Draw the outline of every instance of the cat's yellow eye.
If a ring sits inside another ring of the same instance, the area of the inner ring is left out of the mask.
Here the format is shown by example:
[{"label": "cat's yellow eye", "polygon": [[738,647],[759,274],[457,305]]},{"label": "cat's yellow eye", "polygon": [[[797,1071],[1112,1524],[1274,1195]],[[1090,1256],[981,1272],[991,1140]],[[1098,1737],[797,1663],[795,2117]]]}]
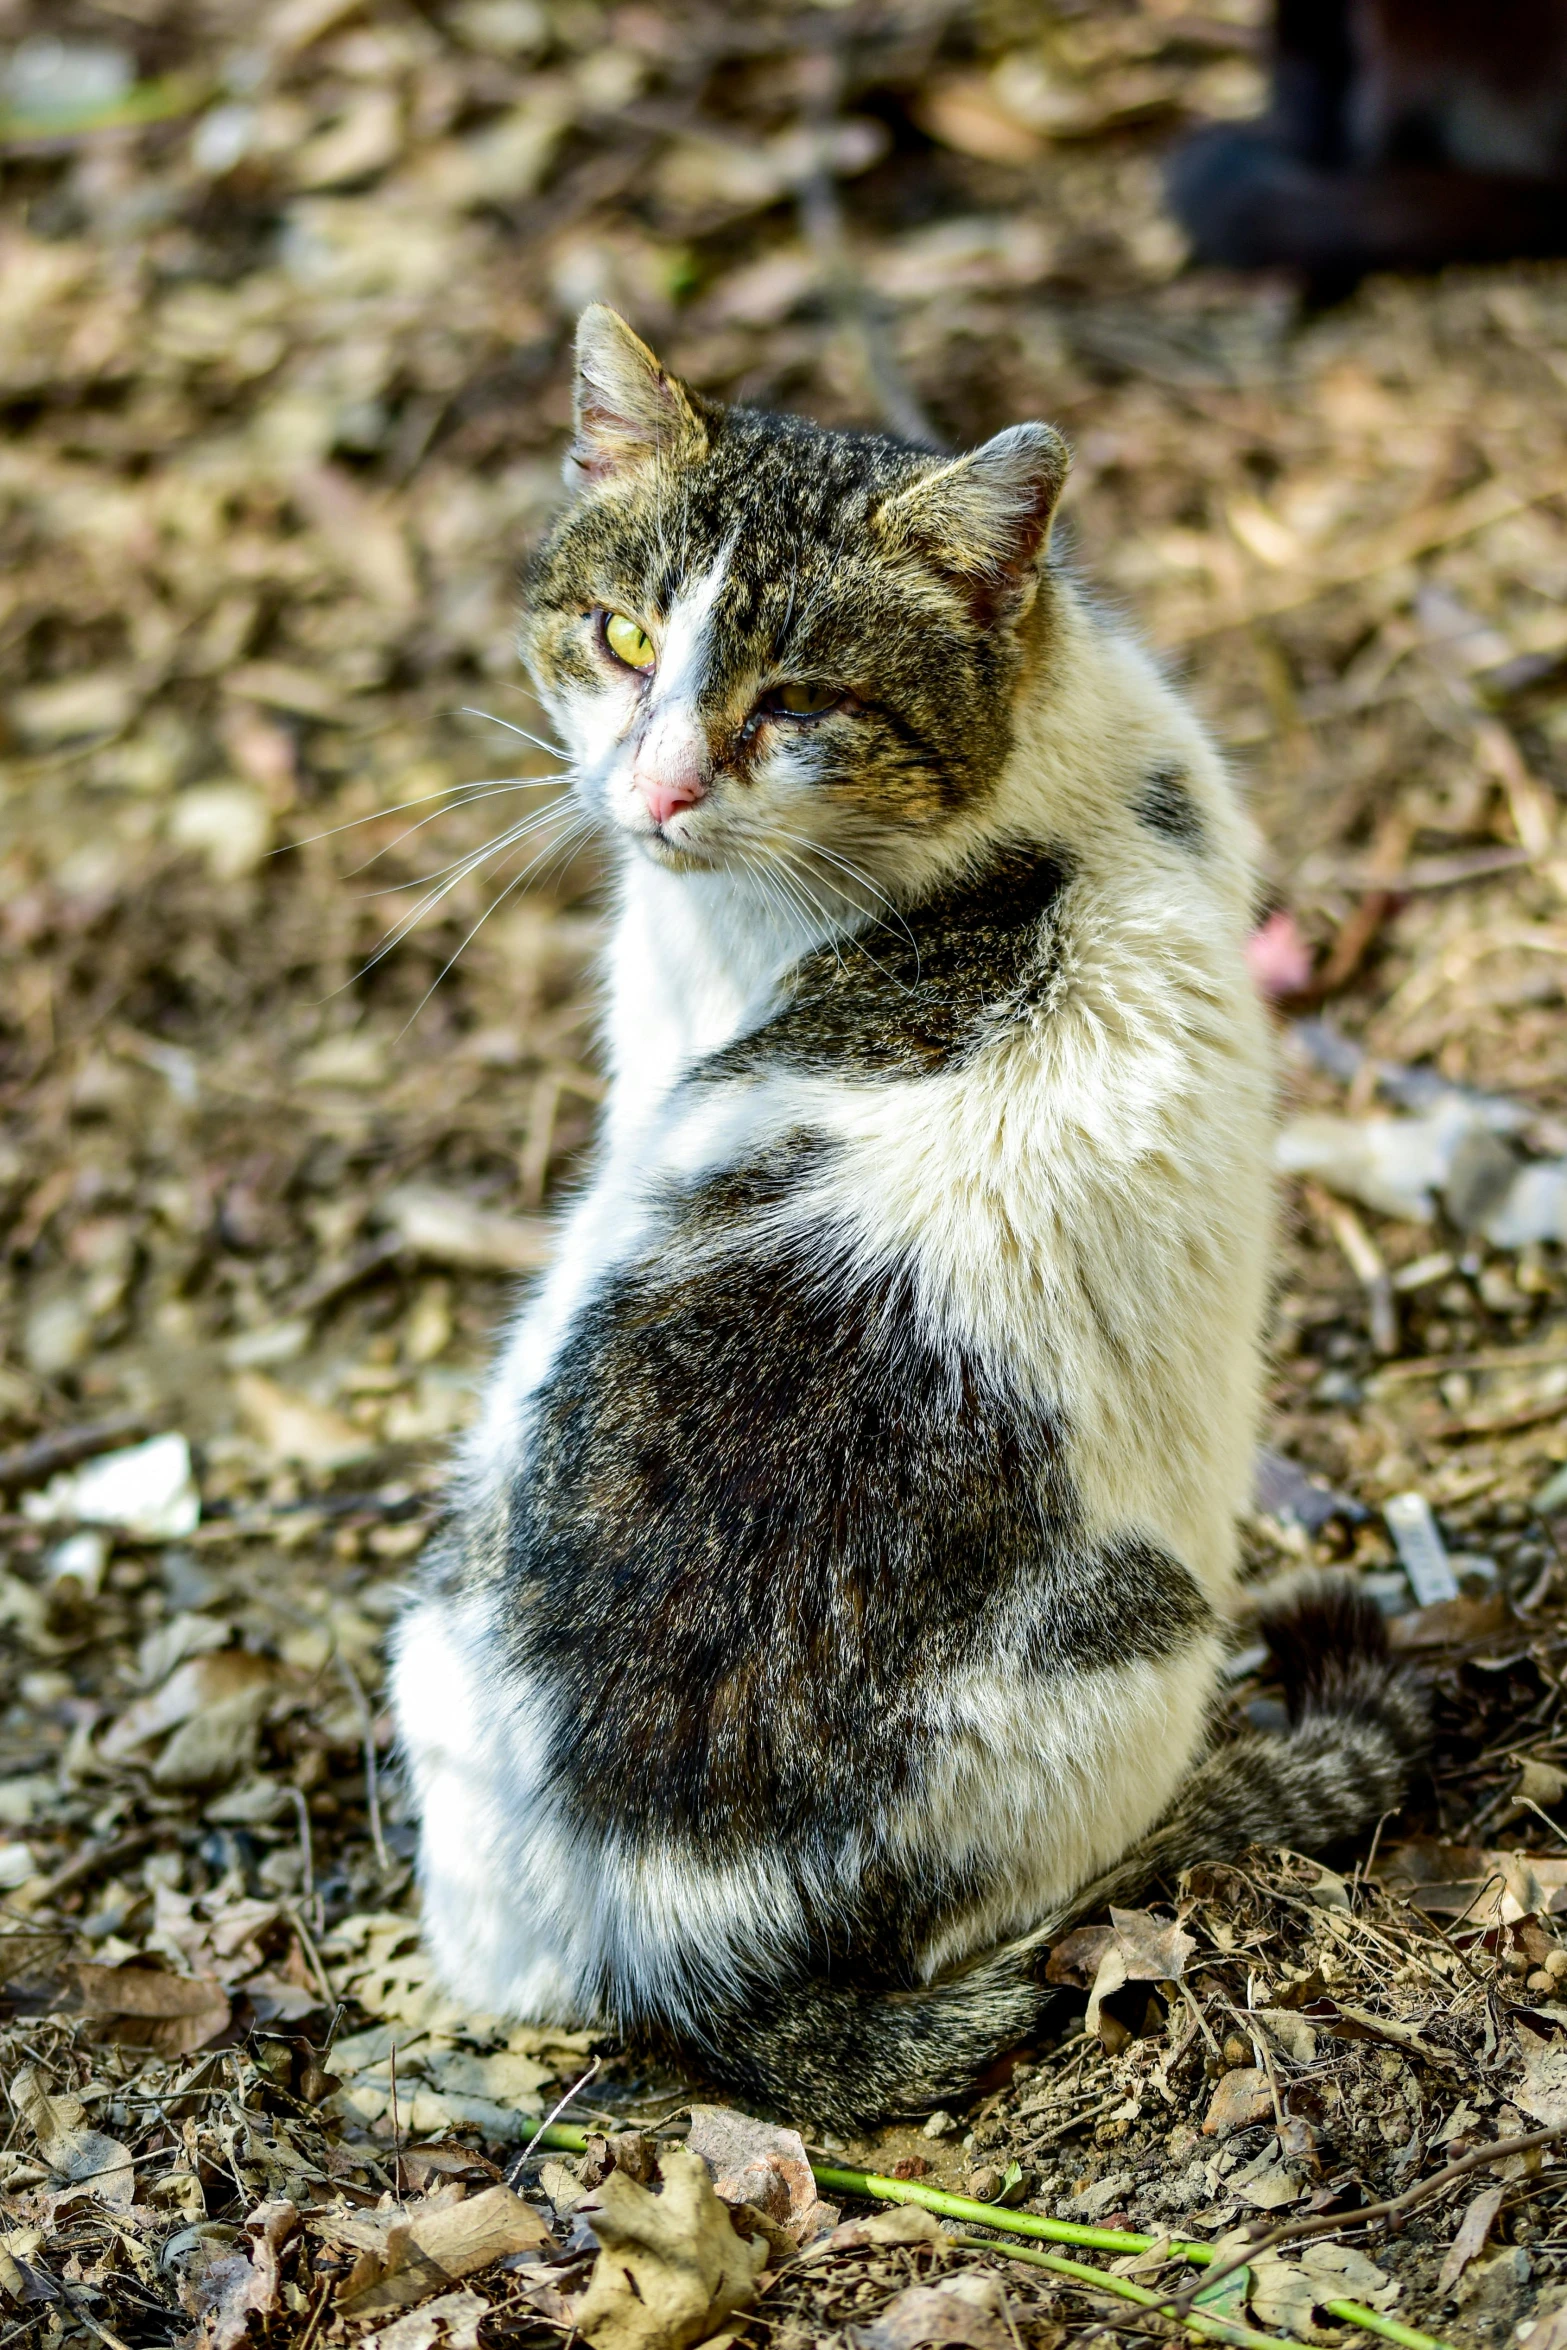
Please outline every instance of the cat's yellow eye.
[{"label": "cat's yellow eye", "polygon": [[645,672],[654,668],[656,656],[652,640],[638,624],[622,612],[609,612],[604,619],[604,638],[609,649],[618,661],[633,670]]},{"label": "cat's yellow eye", "polygon": [[776,688],[770,698],[773,708],[789,716],[802,717],[819,716],[835,706],[842,697],[836,688],[795,681]]}]

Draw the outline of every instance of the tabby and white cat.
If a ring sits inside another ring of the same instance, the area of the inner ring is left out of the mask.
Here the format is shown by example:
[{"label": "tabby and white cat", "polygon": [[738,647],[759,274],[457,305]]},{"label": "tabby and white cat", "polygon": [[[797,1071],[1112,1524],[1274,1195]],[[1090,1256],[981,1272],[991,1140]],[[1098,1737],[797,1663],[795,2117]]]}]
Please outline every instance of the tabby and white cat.
[{"label": "tabby and white cat", "polygon": [[396,1637],[395,1706],[421,1824],[425,1933],[452,1992],[485,2011],[639,2031],[685,2050],[729,2088],[837,2124],[952,2098],[1041,2018],[1040,1949],[1068,1916],[1209,1852],[1336,1838],[1394,1806],[1421,1741],[1420,1702],[1390,1669],[1374,1610],[1323,1595],[1275,1629],[1294,1727],[1207,1749],[1256,1427],[1269,1223],[1269,1038],[1243,959],[1253,893],[1246,824],[1202,726],[1144,653],[1090,606],[1047,550],[1068,453],[1050,428],[1020,424],[964,458],[707,402],[673,379],[612,312],[582,318],[572,504],[530,566],[522,650],[615,855],[617,911],[605,978],[612,1090],[596,1165],[494,1370],[448,1535]]}]

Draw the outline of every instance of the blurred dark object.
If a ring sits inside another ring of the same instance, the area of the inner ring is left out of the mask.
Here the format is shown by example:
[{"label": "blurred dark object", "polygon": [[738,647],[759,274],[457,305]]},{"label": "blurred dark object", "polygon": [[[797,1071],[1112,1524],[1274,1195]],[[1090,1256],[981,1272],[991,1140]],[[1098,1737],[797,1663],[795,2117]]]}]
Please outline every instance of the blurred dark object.
[{"label": "blurred dark object", "polygon": [[1283,266],[1299,271],[1317,299],[1334,299],[1375,270],[1431,270],[1456,261],[1494,261],[1567,252],[1567,0],[1346,0],[1276,0],[1272,107],[1264,118],[1200,131],[1177,150],[1168,176],[1171,201],[1201,261],[1240,268]]}]

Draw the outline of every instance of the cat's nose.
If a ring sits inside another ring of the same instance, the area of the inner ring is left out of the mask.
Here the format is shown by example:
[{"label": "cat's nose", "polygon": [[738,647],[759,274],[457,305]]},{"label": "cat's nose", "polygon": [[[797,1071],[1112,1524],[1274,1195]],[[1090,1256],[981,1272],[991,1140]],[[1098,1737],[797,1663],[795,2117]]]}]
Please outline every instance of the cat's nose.
[{"label": "cat's nose", "polygon": [[639,774],[635,778],[638,789],[653,823],[661,826],[682,809],[696,805],[707,795],[705,781],[693,769],[671,773],[667,772],[655,775]]}]

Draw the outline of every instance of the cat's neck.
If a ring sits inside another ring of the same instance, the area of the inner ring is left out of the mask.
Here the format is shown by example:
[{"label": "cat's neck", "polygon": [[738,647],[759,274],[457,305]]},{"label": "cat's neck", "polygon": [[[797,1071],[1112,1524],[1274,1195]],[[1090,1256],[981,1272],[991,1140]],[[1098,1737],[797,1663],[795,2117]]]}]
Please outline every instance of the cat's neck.
[{"label": "cat's neck", "polygon": [[607,957],[606,1041],[612,1079],[605,1134],[610,1147],[637,1130],[692,1064],[731,1041],[759,1014],[787,967],[830,935],[832,925],[789,900],[781,889],[740,873],[685,874],[668,872],[635,854],[627,858],[619,880],[619,906]]}]

